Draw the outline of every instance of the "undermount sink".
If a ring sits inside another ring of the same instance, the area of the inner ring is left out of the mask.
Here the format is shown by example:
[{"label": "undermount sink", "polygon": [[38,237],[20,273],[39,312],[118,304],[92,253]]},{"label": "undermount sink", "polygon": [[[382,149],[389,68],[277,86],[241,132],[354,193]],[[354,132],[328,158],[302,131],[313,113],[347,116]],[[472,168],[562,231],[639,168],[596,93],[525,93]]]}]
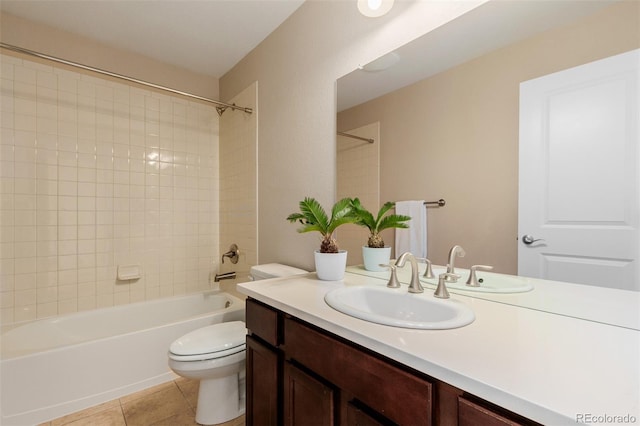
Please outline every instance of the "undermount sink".
[{"label": "undermount sink", "polygon": [[[493,273],[477,271],[477,275],[480,286],[476,287],[466,285],[466,281],[469,275],[469,270],[461,269],[456,268],[456,274],[461,275],[456,283],[446,283],[447,290],[460,290],[485,293],[516,293],[527,292],[533,290],[533,286],[528,278],[523,277],[511,276]],[[431,285],[436,286],[438,282],[438,276],[442,273],[446,272],[446,268],[440,268],[434,267],[433,272],[436,278],[426,278],[420,275],[420,281]]]},{"label": "undermount sink", "polygon": [[451,299],[438,299],[433,297],[432,293],[412,294],[407,292],[407,288],[393,289],[385,287],[361,286],[351,286],[333,290],[325,295],[325,302],[334,309],[350,316],[374,323],[396,327],[416,329],[451,329],[465,326],[474,321],[475,317],[473,311],[461,302]]}]

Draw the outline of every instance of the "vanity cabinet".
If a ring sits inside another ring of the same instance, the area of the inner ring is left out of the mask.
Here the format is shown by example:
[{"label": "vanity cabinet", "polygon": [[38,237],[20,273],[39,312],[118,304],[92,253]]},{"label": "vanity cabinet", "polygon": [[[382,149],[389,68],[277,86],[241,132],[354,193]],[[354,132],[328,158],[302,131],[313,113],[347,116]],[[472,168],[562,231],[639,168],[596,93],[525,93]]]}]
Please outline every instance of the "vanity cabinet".
[{"label": "vanity cabinet", "polygon": [[364,426],[397,425],[475,425],[531,425],[535,423],[467,394],[463,391],[426,375],[255,300],[250,298],[246,300],[247,346],[247,424],[255,426],[272,425],[300,426],[319,425],[360,425]]}]

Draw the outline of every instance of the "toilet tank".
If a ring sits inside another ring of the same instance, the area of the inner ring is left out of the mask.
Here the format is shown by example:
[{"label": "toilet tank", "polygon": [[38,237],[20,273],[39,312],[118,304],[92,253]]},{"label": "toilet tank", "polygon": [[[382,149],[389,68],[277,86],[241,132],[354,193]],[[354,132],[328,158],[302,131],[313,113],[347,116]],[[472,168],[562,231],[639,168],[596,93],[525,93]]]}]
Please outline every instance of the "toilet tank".
[{"label": "toilet tank", "polygon": [[256,265],[252,267],[251,266],[249,278],[253,281],[266,279],[270,278],[281,277],[304,274],[308,273],[308,271],[294,267],[277,263],[268,263],[270,264]]}]

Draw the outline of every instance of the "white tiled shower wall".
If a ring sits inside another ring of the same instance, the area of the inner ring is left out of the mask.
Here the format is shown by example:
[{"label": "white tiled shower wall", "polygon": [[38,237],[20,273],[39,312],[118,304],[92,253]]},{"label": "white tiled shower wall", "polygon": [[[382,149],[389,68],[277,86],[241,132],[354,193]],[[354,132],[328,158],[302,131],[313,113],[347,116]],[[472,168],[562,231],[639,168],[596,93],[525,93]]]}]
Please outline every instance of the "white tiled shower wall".
[{"label": "white tiled shower wall", "polygon": [[[212,106],[7,55],[1,55],[0,215],[0,303],[2,324],[210,289],[210,276],[219,256],[218,145],[218,115]],[[144,273],[137,281],[116,281],[117,265],[140,264]]]}]

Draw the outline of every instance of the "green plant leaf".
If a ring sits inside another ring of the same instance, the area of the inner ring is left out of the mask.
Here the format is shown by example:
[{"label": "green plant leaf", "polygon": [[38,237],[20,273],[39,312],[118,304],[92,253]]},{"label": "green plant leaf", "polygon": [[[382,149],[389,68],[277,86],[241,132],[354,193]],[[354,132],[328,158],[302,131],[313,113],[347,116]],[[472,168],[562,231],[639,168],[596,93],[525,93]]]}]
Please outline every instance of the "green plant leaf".
[{"label": "green plant leaf", "polygon": [[305,217],[307,222],[312,225],[316,225],[322,234],[323,235],[327,235],[328,224],[328,220],[327,215],[325,211],[318,201],[313,198],[305,197],[306,198],[299,203],[300,210]]},{"label": "green plant leaf", "polygon": [[303,224],[297,231],[301,233],[306,232],[317,231],[322,235],[324,239],[330,238],[337,227],[347,223],[353,223],[358,219],[352,214],[351,198],[344,198],[333,205],[331,212],[331,218],[328,217],[325,211],[317,200],[310,197],[307,197],[299,203],[300,212],[290,214],[286,219],[292,223],[298,221]]},{"label": "green plant leaf", "polygon": [[376,218],[374,218],[373,214],[363,206],[358,198],[354,198],[352,201],[353,215],[357,217],[356,224],[369,229],[371,235],[377,234],[384,229],[393,228],[408,228],[408,226],[405,222],[412,218],[408,216],[391,214],[385,216],[391,209],[395,207],[395,202],[385,202],[379,210]]},{"label": "green plant leaf", "polygon": [[355,222],[356,218],[352,215],[351,198],[344,198],[335,203],[332,209],[332,213],[331,218],[327,226],[327,230],[328,234],[332,234],[335,230],[337,228],[342,225]]},{"label": "green plant leaf", "polygon": [[380,223],[381,220],[384,215],[385,214],[390,210],[395,207],[395,203],[393,202],[385,202],[380,209],[377,216],[376,223]]},{"label": "green plant leaf", "polygon": [[401,228],[405,229],[410,227],[405,222],[411,219],[411,217],[403,215],[397,215],[393,214],[384,217],[378,224],[377,228],[378,232],[379,232],[385,229],[392,228]]}]

